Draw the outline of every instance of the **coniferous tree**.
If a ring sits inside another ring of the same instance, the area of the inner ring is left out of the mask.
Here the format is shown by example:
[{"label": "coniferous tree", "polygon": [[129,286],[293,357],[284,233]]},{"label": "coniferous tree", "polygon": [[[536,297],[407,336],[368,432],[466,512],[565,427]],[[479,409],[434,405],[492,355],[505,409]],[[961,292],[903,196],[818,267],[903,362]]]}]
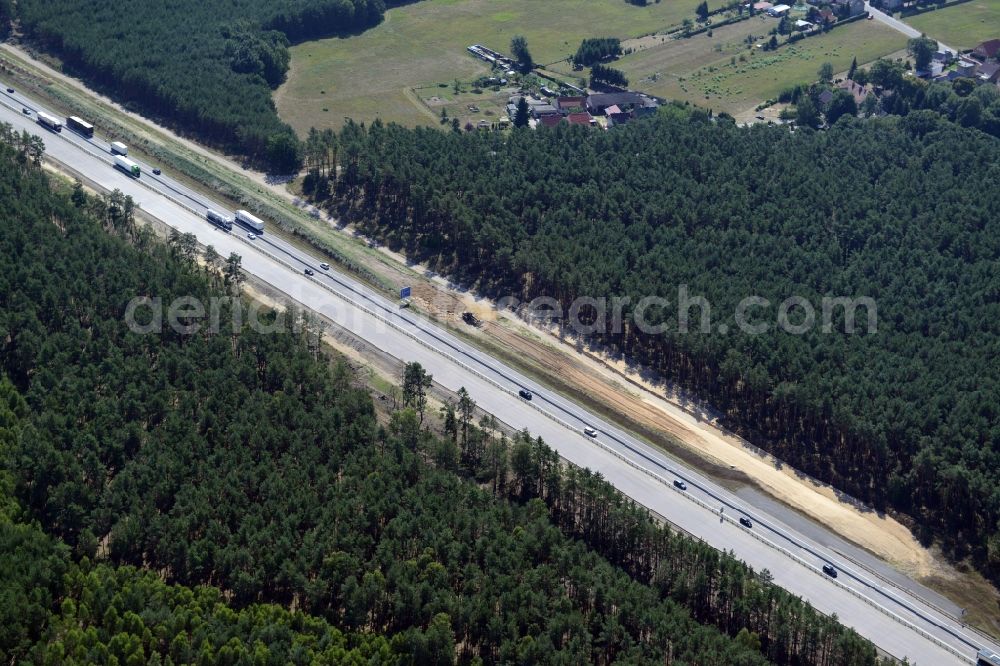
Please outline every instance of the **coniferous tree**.
[{"label": "coniferous tree", "polygon": [[520,71],[525,74],[530,73],[534,66],[534,62],[529,50],[526,38],[520,35],[516,35],[512,39],[510,47],[513,57],[518,63]]}]

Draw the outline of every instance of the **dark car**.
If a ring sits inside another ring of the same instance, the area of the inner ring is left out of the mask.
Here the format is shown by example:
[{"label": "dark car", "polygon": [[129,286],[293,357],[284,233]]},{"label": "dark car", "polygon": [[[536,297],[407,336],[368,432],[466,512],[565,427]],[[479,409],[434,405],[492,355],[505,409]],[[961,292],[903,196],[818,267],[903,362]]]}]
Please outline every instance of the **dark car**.
[{"label": "dark car", "polygon": [[687,486],[686,483],[680,480],[673,480],[673,485],[677,488],[681,490],[687,490]]},{"label": "dark car", "polygon": [[314,271],[310,268],[305,268],[304,271],[305,275],[311,276],[314,275]]},{"label": "dark car", "polygon": [[752,528],[753,524],[751,520],[745,517],[741,517],[740,516],[739,521],[741,525],[748,528]]},{"label": "dark car", "polygon": [[161,169],[157,167],[152,169],[153,174],[157,175],[161,175]]},{"label": "dark car", "polygon": [[824,564],[822,568],[823,572],[829,576],[833,578],[837,578],[838,572],[836,568],[829,564]]},{"label": "dark car", "polygon": [[13,93],[15,92],[14,88],[11,87],[7,87],[6,90],[7,93]]},{"label": "dark car", "polygon": [[520,389],[519,394],[522,398],[529,401],[533,399],[533,394],[529,391],[525,389]]}]

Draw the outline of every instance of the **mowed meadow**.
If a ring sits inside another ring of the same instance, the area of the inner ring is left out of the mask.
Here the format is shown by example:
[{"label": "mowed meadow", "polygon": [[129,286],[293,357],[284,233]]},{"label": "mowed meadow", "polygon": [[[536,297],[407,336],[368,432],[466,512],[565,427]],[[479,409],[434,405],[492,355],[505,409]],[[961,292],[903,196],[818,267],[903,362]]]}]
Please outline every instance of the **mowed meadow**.
[{"label": "mowed meadow", "polygon": [[1000,0],[973,0],[957,6],[929,12],[903,19],[909,24],[934,39],[939,40],[954,48],[961,49],[973,48],[980,42],[1000,37]]},{"label": "mowed meadow", "polygon": [[[699,0],[664,0],[642,8],[617,0],[424,0],[389,10],[383,23],[358,35],[305,42],[292,48],[291,68],[286,82],[274,95],[280,116],[302,135],[311,128],[341,127],[346,117],[367,121],[377,118],[412,126],[437,123],[435,114],[420,103],[415,89],[444,84],[441,94],[449,94],[453,80],[468,81],[488,72],[486,64],[471,57],[465,48],[476,42],[507,53],[512,36],[525,35],[535,61],[544,65],[570,56],[585,37],[612,36],[626,39],[665,30],[693,16]],[[722,4],[719,0],[709,2],[710,8]]]},{"label": "mowed meadow", "polygon": [[[831,62],[835,72],[847,71],[853,58],[861,65],[906,48],[906,37],[876,21],[861,21],[848,24],[821,35],[810,37],[770,52],[755,48],[755,44],[768,40],[768,32],[778,23],[776,19],[759,16],[714,30],[711,38],[705,33],[687,39],[645,38],[623,46],[635,48],[635,52],[622,58],[616,66],[625,72],[634,88],[671,99],[679,99],[736,115],[777,94],[786,87],[816,81],[818,68],[825,62]],[[751,45],[747,44],[747,35],[752,36]]]}]

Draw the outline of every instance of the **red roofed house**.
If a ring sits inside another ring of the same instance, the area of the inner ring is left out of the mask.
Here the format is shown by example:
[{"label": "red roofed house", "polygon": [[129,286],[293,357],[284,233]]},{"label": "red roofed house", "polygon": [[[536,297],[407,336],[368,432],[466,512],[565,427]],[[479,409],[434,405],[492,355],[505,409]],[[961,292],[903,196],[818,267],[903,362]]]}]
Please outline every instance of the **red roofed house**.
[{"label": "red roofed house", "polygon": [[574,124],[588,126],[595,122],[589,113],[583,112],[578,113],[572,113],[567,116],[566,119],[570,124]]},{"label": "red roofed house", "polygon": [[553,127],[559,124],[563,119],[561,115],[551,114],[542,116],[538,119],[539,123],[547,127]]},{"label": "red roofed house", "polygon": [[972,52],[973,56],[982,61],[992,58],[996,58],[1000,52],[1000,39],[993,39],[980,43]]},{"label": "red roofed house", "polygon": [[556,106],[561,112],[566,112],[576,108],[585,108],[586,101],[585,97],[579,96],[581,97],[561,97],[557,99]]}]

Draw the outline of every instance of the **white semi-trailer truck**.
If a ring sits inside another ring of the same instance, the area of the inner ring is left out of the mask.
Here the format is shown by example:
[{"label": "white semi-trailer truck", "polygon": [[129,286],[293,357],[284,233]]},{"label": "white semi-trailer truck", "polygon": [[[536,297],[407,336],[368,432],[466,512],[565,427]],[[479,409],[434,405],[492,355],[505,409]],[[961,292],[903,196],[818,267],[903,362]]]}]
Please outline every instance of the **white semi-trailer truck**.
[{"label": "white semi-trailer truck", "polygon": [[133,161],[121,155],[115,155],[115,167],[123,171],[134,178],[139,178],[141,171],[139,166]]},{"label": "white semi-trailer truck", "polygon": [[247,227],[258,234],[262,234],[264,231],[264,222],[247,211],[243,210],[237,210],[235,214],[235,220],[239,223]]},{"label": "white semi-trailer truck", "polygon": [[60,120],[46,113],[39,111],[37,114],[37,122],[47,128],[54,132],[61,132],[63,124]]},{"label": "white semi-trailer truck", "polygon": [[126,156],[128,155],[128,147],[124,143],[118,142],[111,142],[110,147],[112,154]]}]

